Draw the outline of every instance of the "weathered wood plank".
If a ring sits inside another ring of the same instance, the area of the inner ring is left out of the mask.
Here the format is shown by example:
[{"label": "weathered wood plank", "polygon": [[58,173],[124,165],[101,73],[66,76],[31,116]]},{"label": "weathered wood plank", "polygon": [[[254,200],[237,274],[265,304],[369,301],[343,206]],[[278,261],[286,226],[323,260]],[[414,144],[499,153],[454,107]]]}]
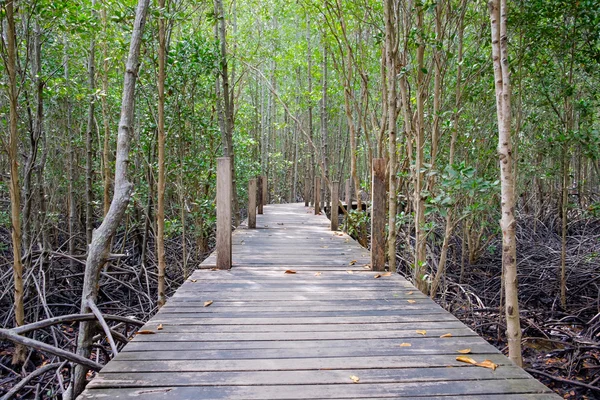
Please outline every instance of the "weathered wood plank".
[{"label": "weathered wood plank", "polygon": [[249,182],[248,199],[249,197],[248,204],[248,229],[256,229],[256,198],[257,184],[256,179],[250,179]]}]

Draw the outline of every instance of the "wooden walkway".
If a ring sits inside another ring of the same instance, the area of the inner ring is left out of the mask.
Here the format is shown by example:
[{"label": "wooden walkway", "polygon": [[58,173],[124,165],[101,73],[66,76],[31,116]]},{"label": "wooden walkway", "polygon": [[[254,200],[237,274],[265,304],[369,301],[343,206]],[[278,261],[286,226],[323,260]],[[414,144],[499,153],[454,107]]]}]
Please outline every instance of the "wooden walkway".
[{"label": "wooden walkway", "polygon": [[[80,397],[84,399],[157,399],[180,400],[219,399],[362,399],[388,398],[451,399],[559,399],[550,390],[512,363],[498,351],[398,275],[374,278],[378,273],[369,270],[369,253],[346,235],[329,231],[329,221],[300,204],[266,206],[264,215],[258,215],[257,230],[238,228],[233,235],[233,268],[227,271],[210,269],[216,260],[210,256],[167,303],[142,329],[155,333],[137,335],[114,360],[108,363]],[[477,361],[490,360],[499,366],[495,371],[457,361],[458,350],[471,348],[469,356]]]}]

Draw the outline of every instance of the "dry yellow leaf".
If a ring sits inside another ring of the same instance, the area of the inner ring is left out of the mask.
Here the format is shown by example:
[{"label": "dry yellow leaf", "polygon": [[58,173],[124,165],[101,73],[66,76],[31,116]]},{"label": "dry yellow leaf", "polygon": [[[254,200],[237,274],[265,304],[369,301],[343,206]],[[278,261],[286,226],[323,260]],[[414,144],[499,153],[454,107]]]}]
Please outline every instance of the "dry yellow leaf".
[{"label": "dry yellow leaf", "polygon": [[406,294],[411,295],[415,292],[411,291]]},{"label": "dry yellow leaf", "polygon": [[384,273],[380,276],[387,277],[392,275],[392,273],[390,272],[386,272]]},{"label": "dry yellow leaf", "polygon": [[477,361],[467,356],[458,356],[457,358],[456,356],[456,361],[458,361],[475,365],[477,364]]},{"label": "dry yellow leaf", "polygon": [[207,301],[204,302],[204,307],[207,307],[211,305],[212,303],[213,305],[213,301],[211,300]]},{"label": "dry yellow leaf", "polygon": [[407,300],[409,304],[410,302],[412,304],[417,302],[414,300]]},{"label": "dry yellow leaf", "polygon": [[355,272],[351,270],[349,270],[345,271],[349,274],[353,274]]},{"label": "dry yellow leaf", "polygon": [[398,346],[403,347],[410,347],[413,346],[409,343],[402,343]]},{"label": "dry yellow leaf", "polygon": [[441,335],[440,338],[448,338],[452,337],[452,334],[450,333],[446,333],[448,334]]},{"label": "dry yellow leaf", "polygon": [[495,369],[499,366],[490,360],[487,360],[487,359],[482,362],[475,364],[478,366],[491,369],[495,371]]},{"label": "dry yellow leaf", "polygon": [[357,261],[358,260],[354,260],[350,261],[349,265],[355,265]]},{"label": "dry yellow leaf", "polygon": [[359,378],[359,377],[352,375],[351,377],[350,375],[350,379],[355,383],[358,383],[360,379]]},{"label": "dry yellow leaf", "polygon": [[456,351],[462,354],[467,354],[471,353],[471,349],[469,348],[464,349],[458,350]]},{"label": "dry yellow leaf", "polygon": [[466,356],[458,356],[455,360],[471,364],[477,366],[494,370],[498,367],[498,365],[487,359],[481,362],[478,362],[471,358]]},{"label": "dry yellow leaf", "polygon": [[137,334],[155,334],[156,332],[149,330],[140,330],[135,333]]},{"label": "dry yellow leaf", "polygon": [[288,274],[296,274],[296,271],[294,270],[287,270],[283,273]]},{"label": "dry yellow leaf", "polygon": [[420,334],[424,336],[425,336],[427,332],[425,331],[427,330],[416,330],[416,333]]},{"label": "dry yellow leaf", "polygon": [[319,276],[323,273],[320,272],[317,272],[316,271],[315,276]]},{"label": "dry yellow leaf", "polygon": [[197,282],[197,279],[190,279],[190,282],[194,283]]},{"label": "dry yellow leaf", "polygon": [[382,275],[381,274],[377,274],[373,277],[376,279],[380,278]]},{"label": "dry yellow leaf", "polygon": [[163,324],[159,324],[157,328],[157,330],[162,330],[163,328]]},{"label": "dry yellow leaf", "polygon": [[363,268],[369,270],[371,269],[371,266],[367,264],[368,265],[364,265]]}]

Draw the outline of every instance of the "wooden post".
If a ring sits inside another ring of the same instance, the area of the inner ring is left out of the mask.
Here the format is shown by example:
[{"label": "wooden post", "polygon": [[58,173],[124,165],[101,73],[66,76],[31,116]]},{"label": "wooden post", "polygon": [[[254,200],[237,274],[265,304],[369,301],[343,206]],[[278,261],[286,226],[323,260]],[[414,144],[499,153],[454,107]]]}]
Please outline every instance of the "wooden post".
[{"label": "wooden post", "polygon": [[309,205],[310,185],[310,180],[307,176],[307,178],[305,178],[304,187],[304,203],[305,207],[308,207]]},{"label": "wooden post", "polygon": [[349,212],[352,210],[352,206],[351,187],[351,180],[352,179],[348,178],[345,183],[345,197],[346,207],[346,211]]},{"label": "wooden post", "polygon": [[338,226],[339,220],[338,222],[339,200],[339,186],[340,186],[339,182],[335,181],[336,182],[332,182],[331,195],[331,213],[330,211],[331,219],[331,231],[338,231]]},{"label": "wooden post", "polygon": [[248,198],[248,229],[256,229],[256,217],[257,183],[257,179],[250,179],[249,183]]},{"label": "wooden post", "polygon": [[319,177],[315,177],[315,183],[314,204],[314,211],[315,215],[316,215],[320,214],[321,210],[320,209],[320,192],[321,192],[320,188],[320,184],[321,182]]},{"label": "wooden post", "polygon": [[324,212],[326,211],[326,207],[327,205],[325,201],[327,197],[327,186],[325,178],[321,178],[320,185],[321,190],[320,197],[321,201],[321,205],[320,209]]},{"label": "wooden post", "polygon": [[258,176],[257,179],[257,190],[255,194],[257,198],[258,206],[258,214],[262,215],[263,213],[263,198],[262,193],[263,181],[262,176]]},{"label": "wooden post", "polygon": [[373,159],[373,161],[371,218],[371,266],[374,271],[383,271],[385,268],[385,234],[386,204],[386,164],[383,158]]},{"label": "wooden post", "polygon": [[262,189],[262,201],[263,205],[269,204],[268,203],[268,190],[267,183],[268,185],[267,175],[263,175],[262,178],[262,184],[263,182]]},{"label": "wooden post", "polygon": [[231,159],[227,157],[217,158],[217,216],[216,259],[217,269],[230,269],[232,262],[232,223],[231,219],[232,215],[232,192]]}]

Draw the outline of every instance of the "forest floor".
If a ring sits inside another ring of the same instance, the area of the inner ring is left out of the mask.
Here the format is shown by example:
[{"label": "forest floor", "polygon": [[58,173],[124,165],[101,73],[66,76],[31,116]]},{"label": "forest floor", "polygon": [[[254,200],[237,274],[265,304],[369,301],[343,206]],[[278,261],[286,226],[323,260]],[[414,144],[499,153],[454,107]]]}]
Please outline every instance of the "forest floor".
[{"label": "forest floor", "polygon": [[[600,221],[587,219],[570,223],[567,259],[568,273],[568,303],[565,309],[561,308],[559,299],[558,272],[561,254],[561,239],[555,226],[538,222],[534,232],[532,220],[520,220],[518,232],[519,278],[524,361],[526,370],[566,399],[600,399]],[[465,274],[460,281],[460,237],[453,238],[446,279],[437,301],[492,344],[506,353],[504,314],[502,308],[499,238],[491,241],[476,262],[465,267]],[[115,238],[115,244],[126,256],[111,262],[111,266],[103,271],[99,306],[104,313],[127,316],[146,322],[156,311],[156,279],[152,237],[148,243],[144,262],[141,256],[142,237],[135,227]],[[57,315],[76,314],[79,308],[83,269],[83,257],[72,259],[58,250],[44,256],[37,254],[32,255],[32,265],[27,274],[27,321],[35,321]],[[57,358],[32,351],[25,365],[19,369],[11,367],[12,344],[0,341],[0,393],[4,394],[40,367],[59,362]],[[59,399],[70,378],[70,365],[64,364],[28,381],[16,398]],[[181,256],[183,249],[181,238],[175,237],[167,241],[168,289],[170,295],[182,283],[184,268],[191,271],[207,254],[198,253],[192,240],[186,241],[187,253],[185,266]],[[9,232],[0,229],[0,327],[9,328],[13,325],[12,306],[12,275]],[[66,323],[34,332],[34,338],[74,352],[77,323]],[[101,339],[95,360],[102,363],[108,360],[111,348]],[[134,334],[136,328],[117,324],[113,328],[127,338]],[[433,246],[430,250],[433,257],[439,256],[439,248]],[[408,269],[404,264],[399,272],[407,276]]]}]

